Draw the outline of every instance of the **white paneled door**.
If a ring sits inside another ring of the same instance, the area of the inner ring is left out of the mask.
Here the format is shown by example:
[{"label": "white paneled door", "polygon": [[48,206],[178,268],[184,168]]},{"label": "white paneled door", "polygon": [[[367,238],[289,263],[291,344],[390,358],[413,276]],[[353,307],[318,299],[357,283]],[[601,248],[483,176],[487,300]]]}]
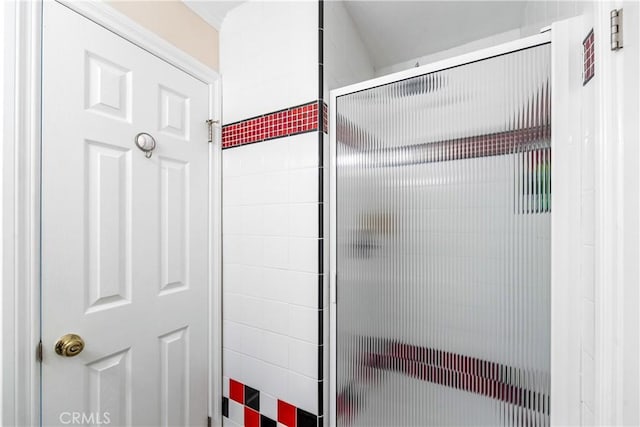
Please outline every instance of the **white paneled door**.
[{"label": "white paneled door", "polygon": [[[206,425],[208,390],[208,158],[207,129],[209,86],[56,2],[45,2],[43,48],[42,238],[42,335],[44,354],[42,369],[42,412],[44,425],[186,426]],[[143,131],[151,135],[157,143],[150,158],[134,144],[135,136]],[[85,342],[81,353],[78,338],[61,339],[68,334],[76,334]]]}]

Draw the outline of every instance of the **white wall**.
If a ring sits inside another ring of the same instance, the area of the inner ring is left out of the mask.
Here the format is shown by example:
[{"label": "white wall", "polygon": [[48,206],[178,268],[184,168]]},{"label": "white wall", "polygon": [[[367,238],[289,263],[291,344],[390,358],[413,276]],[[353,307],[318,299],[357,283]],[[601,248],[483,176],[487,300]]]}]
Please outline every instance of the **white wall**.
[{"label": "white wall", "polygon": [[325,1],[324,6],[325,11],[324,28],[324,100],[328,103],[330,90],[345,86],[372,78],[374,74],[374,69],[368,52],[357,30],[342,1]]},{"label": "white wall", "polygon": [[375,70],[375,76],[381,76],[413,67],[417,62],[422,65],[467,53],[536,34],[542,29],[557,21],[589,12],[593,7],[593,2],[588,1],[558,0],[546,0],[542,1],[527,1],[520,22],[514,22],[514,29],[506,32],[496,34],[482,39],[474,40],[459,46],[432,54],[410,59],[399,63],[384,67]]},{"label": "white wall", "polygon": [[585,13],[589,13],[593,6],[593,2],[589,1],[571,0],[548,0],[544,1],[527,1],[520,25],[520,29],[523,37],[538,33],[543,28],[549,26],[553,22],[565,19]]},{"label": "white wall", "polygon": [[453,48],[427,55],[405,61],[375,70],[375,76],[381,76],[411,68],[416,66],[416,63],[423,65],[460,55],[515,40],[521,37],[521,32],[519,28],[513,30],[501,33],[467,43]]},{"label": "white wall", "polygon": [[159,0],[137,1],[107,0],[107,4],[119,11],[201,62],[218,71],[218,31],[179,0]]},{"label": "white wall", "polygon": [[224,20],[220,33],[220,69],[223,80],[223,124],[229,123],[296,105],[312,101],[318,98],[318,12],[318,6],[316,1],[299,2],[249,1],[230,11]]}]

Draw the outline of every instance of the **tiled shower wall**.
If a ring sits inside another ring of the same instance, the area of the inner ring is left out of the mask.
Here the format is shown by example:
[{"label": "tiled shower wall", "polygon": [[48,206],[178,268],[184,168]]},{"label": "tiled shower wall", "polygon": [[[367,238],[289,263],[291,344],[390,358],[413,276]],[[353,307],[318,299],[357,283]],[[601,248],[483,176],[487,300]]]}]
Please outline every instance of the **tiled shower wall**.
[{"label": "tiled shower wall", "polygon": [[322,424],[326,397],[324,393],[324,297],[323,216],[322,111],[320,20],[321,5],[317,2],[270,2],[248,1],[227,14],[221,30],[221,72],[223,80],[223,418],[226,425],[269,426],[279,424],[301,426]]},{"label": "tiled shower wall", "polygon": [[329,90],[372,77],[373,71],[365,48],[342,2],[272,2],[248,1],[227,14],[220,32],[220,58],[223,83],[223,418],[227,425],[268,426],[278,423],[291,426],[325,425],[328,406],[326,376],[328,369],[328,318],[325,314],[328,286],[327,267],[329,246],[323,243],[328,231],[328,212],[324,201],[328,199],[328,146],[326,112]]}]

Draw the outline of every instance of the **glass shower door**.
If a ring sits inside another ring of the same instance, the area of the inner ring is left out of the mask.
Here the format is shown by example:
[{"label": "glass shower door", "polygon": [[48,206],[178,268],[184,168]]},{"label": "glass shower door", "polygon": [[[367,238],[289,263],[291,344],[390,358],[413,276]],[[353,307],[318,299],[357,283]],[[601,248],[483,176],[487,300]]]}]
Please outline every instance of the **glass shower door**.
[{"label": "glass shower door", "polygon": [[452,425],[548,425],[550,380],[550,201],[551,190],[550,43],[339,96],[336,101],[336,232],[337,423],[341,426]]}]

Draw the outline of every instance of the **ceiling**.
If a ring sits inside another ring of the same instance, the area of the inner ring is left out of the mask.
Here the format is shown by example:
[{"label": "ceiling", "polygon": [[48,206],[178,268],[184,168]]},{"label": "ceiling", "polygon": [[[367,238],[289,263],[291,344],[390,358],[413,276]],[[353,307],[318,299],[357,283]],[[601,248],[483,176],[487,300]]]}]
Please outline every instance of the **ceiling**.
[{"label": "ceiling", "polygon": [[522,1],[346,1],[345,5],[361,36],[369,52],[372,63],[376,69],[437,52],[520,27],[521,21],[526,3]]},{"label": "ceiling", "polygon": [[208,23],[215,28],[219,30],[224,19],[227,13],[232,9],[243,3],[243,0],[182,0],[185,4],[204,19]]},{"label": "ceiling", "polygon": [[[355,1],[351,0],[344,3],[367,49],[373,64],[376,69],[437,52],[520,27],[526,1],[413,1],[383,0]],[[214,27],[219,29],[227,13],[242,3],[242,0],[223,1],[215,0],[182,0],[188,6]]]}]

